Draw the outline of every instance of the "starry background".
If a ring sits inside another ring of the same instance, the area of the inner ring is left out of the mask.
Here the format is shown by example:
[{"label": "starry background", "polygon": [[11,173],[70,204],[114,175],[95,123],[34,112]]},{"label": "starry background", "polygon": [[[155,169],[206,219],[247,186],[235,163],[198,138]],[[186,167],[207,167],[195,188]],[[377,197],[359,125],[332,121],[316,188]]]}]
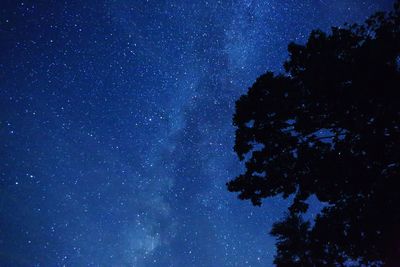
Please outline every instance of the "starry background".
[{"label": "starry background", "polygon": [[280,71],[282,62],[287,56],[286,48],[289,41],[303,42],[313,28],[329,29],[330,25],[341,25],[345,22],[359,22],[375,11],[389,9],[394,1],[350,0],[185,1],[163,0],[133,1],[124,0],[74,1],[14,1],[0,2],[0,262],[0,266],[212,266],[272,266],[275,241],[268,234],[271,224],[282,216],[287,203],[279,198],[269,200],[260,208],[238,199],[226,190],[225,184],[243,169],[233,152],[234,129],[231,124],[235,100],[248,89],[258,76],[268,70]]}]

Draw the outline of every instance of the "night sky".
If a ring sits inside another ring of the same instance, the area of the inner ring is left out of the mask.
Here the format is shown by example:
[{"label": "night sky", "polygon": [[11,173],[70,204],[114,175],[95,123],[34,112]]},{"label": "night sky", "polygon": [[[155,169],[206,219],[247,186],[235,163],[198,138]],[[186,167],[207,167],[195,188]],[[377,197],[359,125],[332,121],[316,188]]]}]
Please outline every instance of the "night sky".
[{"label": "night sky", "polygon": [[214,267],[245,266],[272,266],[275,240],[268,235],[272,223],[283,216],[287,203],[279,198],[267,200],[261,208],[252,206],[250,202],[237,200],[236,195],[227,191],[225,183],[236,176],[243,168],[233,151],[234,129],[231,123],[235,100],[248,89],[259,75],[268,70],[279,71],[287,55],[286,48],[290,41],[303,42],[313,28],[329,29],[331,25],[341,25],[345,22],[360,22],[375,11],[389,9],[394,1],[356,0],[175,1],[154,0],[142,1],[115,0],[81,1],[2,1],[0,8],[0,266],[196,266]]}]

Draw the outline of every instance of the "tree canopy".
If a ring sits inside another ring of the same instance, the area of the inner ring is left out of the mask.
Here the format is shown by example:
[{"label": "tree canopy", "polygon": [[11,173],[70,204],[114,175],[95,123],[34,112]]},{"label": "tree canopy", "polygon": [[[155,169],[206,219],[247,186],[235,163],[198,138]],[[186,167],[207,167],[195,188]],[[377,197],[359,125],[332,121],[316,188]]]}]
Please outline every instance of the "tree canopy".
[{"label": "tree canopy", "polygon": [[[254,205],[261,205],[264,198],[280,195],[285,198],[294,196],[286,218],[274,224],[271,234],[277,237],[277,254],[274,261],[277,266],[342,266],[350,264],[372,266],[400,266],[400,41],[400,1],[396,1],[393,11],[376,13],[360,25],[355,24],[332,28],[330,33],[314,30],[305,45],[292,43],[288,46],[289,58],[284,64],[285,73],[279,74],[268,72],[260,76],[248,91],[238,99],[233,120],[236,130],[235,150],[240,160],[245,161],[245,172],[227,184],[229,191],[237,192],[240,199],[251,200]],[[307,199],[313,195],[326,205],[312,222],[304,220],[303,215],[308,209]]]}]

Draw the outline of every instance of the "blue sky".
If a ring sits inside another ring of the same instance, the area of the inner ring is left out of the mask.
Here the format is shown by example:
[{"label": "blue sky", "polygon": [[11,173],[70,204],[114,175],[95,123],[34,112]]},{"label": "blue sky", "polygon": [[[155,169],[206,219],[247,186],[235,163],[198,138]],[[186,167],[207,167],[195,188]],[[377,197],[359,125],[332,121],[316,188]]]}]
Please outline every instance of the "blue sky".
[{"label": "blue sky", "polygon": [[235,194],[227,192],[225,183],[236,176],[243,168],[233,151],[234,129],[231,123],[235,101],[266,70],[280,71],[287,54],[286,48],[289,41],[304,42],[311,30],[317,28],[325,29],[348,22],[360,22],[375,11],[389,9],[393,1],[353,0],[322,1],[312,0],[230,1],[103,1],[1,1],[0,6],[0,155],[0,265],[5,266],[216,266],[272,266],[275,242],[268,234],[272,223],[281,217],[286,207],[285,201],[277,198],[267,200],[261,208],[236,199]]}]

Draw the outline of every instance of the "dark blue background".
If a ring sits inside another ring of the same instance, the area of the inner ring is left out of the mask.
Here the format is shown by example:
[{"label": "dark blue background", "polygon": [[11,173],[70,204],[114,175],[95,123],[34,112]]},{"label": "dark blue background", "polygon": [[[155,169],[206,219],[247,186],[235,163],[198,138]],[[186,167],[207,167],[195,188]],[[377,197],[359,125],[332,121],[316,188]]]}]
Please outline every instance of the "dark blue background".
[{"label": "dark blue background", "polygon": [[0,266],[216,266],[272,266],[275,242],[268,234],[271,224],[282,216],[286,206],[285,201],[278,199],[269,200],[259,209],[249,203],[237,200],[235,195],[226,191],[225,183],[239,173],[242,168],[233,152],[234,128],[230,125],[235,101],[254,81],[256,77],[268,70],[281,70],[281,64],[287,56],[286,48],[289,41],[304,42],[311,29],[362,21],[374,11],[391,8],[392,1],[353,0],[183,1],[122,1],[101,0],[95,1],[0,1],[0,30]]}]

